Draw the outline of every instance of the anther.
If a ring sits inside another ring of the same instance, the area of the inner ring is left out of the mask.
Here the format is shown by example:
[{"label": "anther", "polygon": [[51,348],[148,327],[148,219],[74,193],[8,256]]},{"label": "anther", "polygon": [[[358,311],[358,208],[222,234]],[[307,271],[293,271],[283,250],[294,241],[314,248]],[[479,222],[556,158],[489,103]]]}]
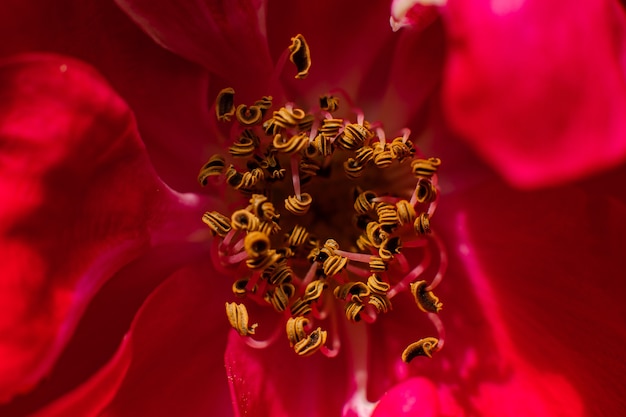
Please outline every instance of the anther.
[{"label": "anther", "polygon": [[302,133],[295,135],[291,136],[288,138],[283,134],[280,133],[275,135],[273,142],[273,146],[278,152],[290,154],[294,153],[299,152],[308,146],[309,142],[307,133]]},{"label": "anther", "polygon": [[298,355],[303,356],[308,356],[318,351],[321,347],[325,345],[327,337],[327,332],[319,327],[312,332],[304,339],[299,341],[293,346],[294,350]]},{"label": "anther", "polygon": [[215,107],[217,119],[220,121],[230,121],[233,115],[235,114],[234,97],[235,92],[233,88],[223,88],[218,94],[216,100],[216,105]]},{"label": "anther", "polygon": [[390,284],[382,280],[379,275],[375,274],[371,274],[368,278],[367,282],[367,286],[371,292],[382,295],[386,295],[390,288]]},{"label": "anther", "polygon": [[321,297],[323,290],[327,287],[326,283],[320,280],[316,280],[308,284],[302,297],[301,298],[304,302],[310,303],[316,301]]},{"label": "anther", "polygon": [[355,201],[354,206],[355,211],[359,214],[364,214],[375,208],[374,207],[374,200],[378,196],[372,191],[367,190],[363,192],[358,195]]},{"label": "anther", "polygon": [[255,258],[264,257],[268,255],[270,248],[270,241],[267,235],[258,231],[254,231],[247,234],[244,240],[245,249],[247,253],[250,258]]},{"label": "anther", "polygon": [[428,233],[430,233],[430,224],[429,217],[427,213],[423,213],[418,217],[416,218],[414,224],[414,228],[415,232],[419,235],[424,235]]},{"label": "anther", "polygon": [[339,103],[339,99],[331,95],[324,95],[320,97],[320,109],[331,113],[336,111],[337,109],[338,111]]},{"label": "anther", "polygon": [[[232,286],[232,291],[234,295],[241,298],[245,297],[248,291],[247,291],[246,287],[249,281],[249,279],[245,278],[244,279],[240,279],[234,282]],[[256,287],[255,286],[252,291],[250,291],[254,293],[256,291]]]},{"label": "anther", "polygon": [[198,177],[198,181],[202,186],[206,186],[209,176],[216,176],[222,174],[225,168],[225,159],[220,155],[213,155],[203,166],[200,171]]},{"label": "anther", "polygon": [[403,351],[402,356],[402,360],[406,363],[408,363],[416,357],[419,356],[425,356],[431,358],[433,353],[437,351],[437,348],[439,340],[433,337],[427,337],[411,344]]},{"label": "anther", "polygon": [[414,160],[411,164],[412,171],[414,176],[418,178],[430,179],[436,172],[442,161],[438,158],[430,158],[428,159],[418,159]]},{"label": "anther", "polygon": [[301,216],[307,213],[310,207],[312,202],[312,198],[310,194],[306,193],[301,193],[299,198],[296,196],[291,196],[285,199],[285,208],[290,212],[295,215]]},{"label": "anther", "polygon": [[337,299],[347,301],[357,301],[362,303],[366,297],[370,296],[370,288],[362,282],[357,281],[355,282],[350,282],[339,286],[335,288],[333,293]]},{"label": "anther", "polygon": [[308,336],[305,329],[310,323],[309,319],[299,316],[297,317],[291,317],[287,320],[286,327],[286,333],[291,347]]},{"label": "anther", "polygon": [[415,220],[417,215],[414,207],[406,200],[401,200],[396,203],[396,209],[398,217],[398,221],[401,226],[413,223]]},{"label": "anther", "polygon": [[303,79],[307,77],[311,64],[311,60],[309,47],[303,35],[299,34],[292,38],[291,39],[292,43],[289,47],[290,54],[289,59],[295,65],[298,72],[294,78]]},{"label": "anther", "polygon": [[272,305],[277,312],[281,312],[285,310],[289,303],[290,298],[295,294],[295,288],[292,284],[288,283],[283,283],[278,285],[272,290],[267,291],[264,297],[265,300]]},{"label": "anther", "polygon": [[262,112],[260,108],[256,106],[248,106],[241,104],[237,106],[235,114],[238,122],[243,126],[248,127],[258,124],[262,121]]},{"label": "anther", "polygon": [[214,211],[214,212],[205,212],[202,218],[203,222],[209,226],[213,234],[213,235],[217,235],[223,238],[231,229],[231,223],[229,218],[219,213]]},{"label": "anther", "polygon": [[236,230],[246,230],[253,231],[258,229],[259,223],[259,219],[247,210],[238,210],[233,213],[231,217],[231,221],[232,227]]},{"label": "anther", "polygon": [[433,294],[433,292],[428,290],[428,284],[424,280],[416,282],[410,284],[411,291],[419,308],[424,312],[438,313],[443,306],[438,297]]},{"label": "anther", "polygon": [[229,152],[232,156],[237,157],[250,157],[254,152],[259,145],[260,140],[256,134],[249,129],[245,129],[242,134],[236,142],[229,148]]},{"label": "anther", "polygon": [[256,328],[259,324],[253,324],[250,326],[248,326],[249,318],[247,310],[244,304],[238,304],[233,302],[231,303],[225,303],[227,317],[232,327],[242,336],[246,336],[250,334],[254,334]]}]

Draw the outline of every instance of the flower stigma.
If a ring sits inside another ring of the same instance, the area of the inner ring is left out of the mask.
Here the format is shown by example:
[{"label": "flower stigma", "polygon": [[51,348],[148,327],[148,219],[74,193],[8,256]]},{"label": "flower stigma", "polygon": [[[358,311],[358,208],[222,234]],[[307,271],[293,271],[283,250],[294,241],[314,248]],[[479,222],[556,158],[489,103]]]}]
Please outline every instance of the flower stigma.
[{"label": "flower stigma", "polygon": [[[441,281],[447,265],[447,259],[442,243],[429,225],[438,203],[437,171],[441,163],[439,159],[422,155],[410,139],[410,130],[404,129],[394,139],[387,140],[382,123],[368,120],[342,90],[332,91],[306,110],[291,102],[276,104],[271,96],[265,96],[253,103],[236,103],[234,88],[224,88],[215,99],[215,113],[219,122],[230,124],[230,145],[227,155],[213,155],[201,169],[198,178],[201,185],[225,183],[237,202],[230,213],[206,212],[202,218],[213,234],[211,253],[214,264],[236,278],[232,284],[233,297],[240,301],[226,302],[226,316],[233,328],[253,347],[267,347],[283,333],[296,354],[306,356],[319,352],[330,357],[337,355],[341,346],[339,324],[341,314],[350,323],[373,323],[393,308],[392,298],[400,295],[412,297],[416,305],[434,325],[437,335],[424,337],[406,347],[401,359],[407,363],[418,356],[430,357],[444,346],[444,329],[438,314],[443,305],[433,291]],[[281,324],[266,341],[252,338],[263,325],[254,323],[248,312],[250,306],[266,306],[278,313]],[[305,78],[311,66],[310,50],[303,36],[297,34],[288,50],[299,80]],[[339,106],[344,100],[349,104],[346,110]]]}]

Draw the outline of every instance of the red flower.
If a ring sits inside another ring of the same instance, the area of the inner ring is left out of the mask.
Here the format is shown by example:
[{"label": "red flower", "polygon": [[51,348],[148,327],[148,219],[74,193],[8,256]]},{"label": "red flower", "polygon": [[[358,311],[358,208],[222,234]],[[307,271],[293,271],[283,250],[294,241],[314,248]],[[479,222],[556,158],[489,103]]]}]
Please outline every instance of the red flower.
[{"label": "red flower", "polygon": [[[620,74],[620,25],[610,26],[621,13],[613,3],[590,6],[588,26],[573,18],[583,14],[571,8],[558,20],[564,33],[545,22],[544,10],[536,14],[524,3],[514,16],[519,25],[503,23],[504,17],[452,3],[444,9],[447,44],[438,18],[420,30],[389,31],[386,4],[333,6],[240,2],[119,2],[153,39],[184,58],[158,48],[112,5],[66,1],[52,6],[9,1],[0,6],[0,415],[364,415],[370,402],[380,400],[372,415],[580,415],[620,414],[625,340],[622,274],[626,197],[621,186],[623,166],[598,176],[543,190],[514,191],[476,158],[437,117],[438,86],[443,73],[443,106],[453,126],[511,180],[523,185],[552,184],[618,163],[622,121],[619,117],[624,92],[614,87]],[[217,132],[208,103],[222,87],[233,86],[244,103],[263,95],[272,82],[273,63],[295,33],[304,33],[314,54],[311,75],[304,83],[284,77],[279,79],[290,97],[311,102],[319,93],[341,85],[370,117],[383,120],[389,131],[408,125],[415,133],[428,126],[433,133],[428,147],[445,162],[440,175],[442,198],[433,226],[444,237],[451,262],[438,296],[445,302],[446,347],[431,359],[399,367],[399,352],[428,326],[408,296],[370,327],[366,336],[358,330],[350,334],[337,358],[297,357],[282,338],[267,349],[250,349],[237,334],[228,331],[223,302],[230,301],[230,280],[218,273],[207,256],[206,228],[199,220],[205,209],[228,209],[215,195],[179,194],[199,190],[194,178],[206,158],[227,145],[211,139]],[[563,48],[561,61],[548,54],[539,66],[535,48],[512,55],[526,22],[545,39],[565,33],[575,27],[580,39],[595,40],[588,49]],[[508,95],[500,93],[508,73],[516,81],[516,59],[537,73],[532,90],[513,85]],[[580,92],[580,101],[560,99],[559,91]],[[591,154],[587,139],[592,133],[603,140]],[[485,32],[473,24],[474,15],[485,19]],[[444,48],[449,49],[445,73],[441,68]],[[560,108],[578,116],[573,120],[563,119]],[[41,50],[60,54],[14,55]],[[520,131],[529,142],[520,149]],[[513,115],[523,115],[522,131]],[[535,138],[555,146],[535,146]]]}]

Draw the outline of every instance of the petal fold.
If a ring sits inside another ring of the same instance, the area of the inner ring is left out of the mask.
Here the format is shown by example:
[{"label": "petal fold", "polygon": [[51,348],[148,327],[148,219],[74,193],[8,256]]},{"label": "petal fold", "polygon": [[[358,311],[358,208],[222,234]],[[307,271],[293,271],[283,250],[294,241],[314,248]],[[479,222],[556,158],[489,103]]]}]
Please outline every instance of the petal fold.
[{"label": "petal fold", "polygon": [[183,239],[191,232],[183,223],[176,232],[171,228],[168,214],[180,207],[198,204],[194,200],[174,193],[161,182],[153,171],[137,133],[134,119],[127,106],[95,71],[79,61],[55,55],[23,55],[0,62],[0,198],[4,207],[0,214],[0,252],[4,258],[0,266],[0,303],[2,314],[0,323],[0,401],[7,401],[16,394],[30,390],[48,372],[70,337],[88,302],[103,284],[119,269],[155,243]]},{"label": "petal fold", "polygon": [[445,10],[449,42],[449,53],[444,86],[444,102],[449,120],[471,145],[513,184],[524,187],[553,185],[613,167],[626,158],[626,84],[624,76],[625,19],[623,9],[613,0],[601,0],[574,6],[566,1],[546,2],[538,0],[450,0]]}]

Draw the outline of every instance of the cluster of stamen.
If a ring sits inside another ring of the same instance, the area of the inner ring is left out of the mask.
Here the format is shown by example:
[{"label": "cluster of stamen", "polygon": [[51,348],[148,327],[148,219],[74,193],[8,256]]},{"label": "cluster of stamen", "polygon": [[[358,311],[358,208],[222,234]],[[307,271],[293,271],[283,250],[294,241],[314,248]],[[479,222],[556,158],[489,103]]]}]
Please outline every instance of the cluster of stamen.
[{"label": "cluster of stamen", "polygon": [[[419,309],[427,314],[439,331],[442,327],[437,315],[443,305],[432,291],[441,279],[445,265],[445,255],[437,238],[431,231],[430,221],[437,204],[436,172],[440,164],[440,159],[419,157],[406,129],[397,137],[388,142],[380,124],[368,122],[359,110],[351,109],[356,118],[338,117],[339,99],[331,95],[322,96],[316,108],[306,111],[289,102],[275,109],[271,96],[263,97],[252,104],[235,104],[235,91],[229,87],[218,94],[215,107],[218,120],[232,124],[231,133],[235,138],[227,155],[214,155],[201,169],[198,178],[201,185],[222,181],[242,196],[240,207],[228,215],[213,211],[204,214],[203,219],[214,235],[212,254],[214,261],[222,268],[231,269],[238,278],[232,285],[232,293],[242,301],[226,303],[226,313],[231,325],[239,334],[248,338],[255,334],[257,324],[251,325],[245,302],[269,306],[282,315],[287,339],[296,353],[305,356],[319,351],[328,356],[336,355],[340,345],[337,331],[315,324],[328,322],[336,328],[335,305],[342,305],[345,317],[351,322],[372,322],[393,308],[392,298],[409,288]],[[316,229],[318,212],[315,203],[325,199],[325,183],[337,170],[351,186],[344,195],[353,209],[351,214],[339,207],[336,214],[352,221],[352,231],[334,236],[321,235]],[[371,182],[364,175],[383,176],[385,170],[403,169],[415,178],[414,187],[405,196],[365,189]],[[401,358],[407,362],[419,355],[428,357],[443,346],[441,330],[438,338],[426,337],[408,346]],[[423,278],[432,258],[433,246],[439,255],[440,266],[429,283]],[[418,254],[407,259],[402,248],[410,248]],[[304,49],[304,40],[296,37],[293,43]]]}]

